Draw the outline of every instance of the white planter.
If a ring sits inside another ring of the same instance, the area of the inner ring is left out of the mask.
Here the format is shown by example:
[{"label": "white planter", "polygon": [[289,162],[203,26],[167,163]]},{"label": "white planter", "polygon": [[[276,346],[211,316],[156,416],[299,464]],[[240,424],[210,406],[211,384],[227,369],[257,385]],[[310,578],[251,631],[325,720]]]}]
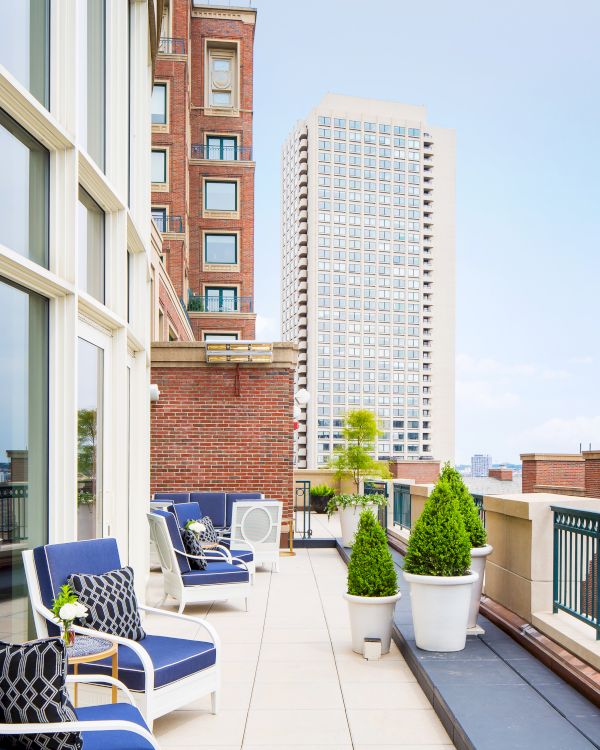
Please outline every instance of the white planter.
[{"label": "white planter", "polygon": [[392,620],[395,606],[401,595],[399,591],[396,595],[384,597],[366,597],[351,595],[345,592],[344,596],[348,603],[350,617],[353,652],[363,654],[364,639],[368,637],[381,639],[382,654],[388,653],[390,649],[392,626]]},{"label": "white planter", "polygon": [[349,506],[345,508],[340,508],[338,512],[341,527],[342,541],[344,547],[352,547],[355,535],[357,530],[361,512],[367,508],[377,517],[376,504],[370,504],[366,506]]},{"label": "white planter", "polygon": [[464,649],[466,641],[466,631],[473,584],[478,580],[478,574],[472,572],[464,576],[444,577],[415,575],[404,571],[403,575],[410,586],[412,613],[416,644],[418,648],[428,651],[450,652]]},{"label": "white planter", "polygon": [[473,583],[471,591],[471,601],[467,626],[468,628],[472,628],[476,627],[483,584],[486,559],[493,550],[492,546],[487,544],[482,547],[476,548],[471,548],[471,571],[478,574],[479,578]]}]

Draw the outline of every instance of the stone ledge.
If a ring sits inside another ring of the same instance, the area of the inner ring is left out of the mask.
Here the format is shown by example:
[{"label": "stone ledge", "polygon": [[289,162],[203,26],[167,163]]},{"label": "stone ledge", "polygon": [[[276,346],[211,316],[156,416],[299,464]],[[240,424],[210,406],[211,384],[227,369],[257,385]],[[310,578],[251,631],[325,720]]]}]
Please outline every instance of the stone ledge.
[{"label": "stone ledge", "polygon": [[532,614],[532,624],[541,632],[587,663],[593,666],[596,670],[600,670],[600,641],[596,640],[596,629],[563,612],[555,614],[547,612],[537,612]]},{"label": "stone ledge", "polygon": [[206,358],[206,342],[178,342],[167,342],[153,343],[151,348],[152,368],[162,368],[203,367],[209,368],[234,367],[264,369],[295,369],[297,364],[298,348],[294,342],[279,342],[273,343],[273,361],[269,363],[207,363]]}]

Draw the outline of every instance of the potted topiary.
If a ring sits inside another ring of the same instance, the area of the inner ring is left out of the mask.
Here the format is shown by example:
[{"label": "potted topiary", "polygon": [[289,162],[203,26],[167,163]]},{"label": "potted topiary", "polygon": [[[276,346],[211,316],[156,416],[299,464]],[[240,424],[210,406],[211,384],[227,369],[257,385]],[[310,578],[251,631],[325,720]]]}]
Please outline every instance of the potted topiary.
[{"label": "potted topiary", "polygon": [[404,576],[410,586],[413,621],[416,645],[423,650],[447,652],[461,650],[465,648],[467,623],[471,599],[471,589],[478,576],[470,571],[470,542],[456,498],[448,481],[440,477],[410,535],[404,565]]},{"label": "potted topiary", "polygon": [[477,573],[479,577],[472,587],[471,594],[471,602],[467,627],[476,628],[483,585],[486,560],[493,550],[492,546],[487,543],[487,534],[472,496],[458,471],[448,463],[444,466],[441,476],[448,481],[457,500],[467,533],[470,539],[471,571]]},{"label": "potted topiary", "polygon": [[393,611],[401,595],[398,591],[396,571],[391,554],[388,548],[386,534],[370,510],[363,510],[360,514],[358,527],[348,567],[348,589],[345,595],[349,608],[353,651],[363,654],[364,639],[368,637],[381,639],[382,653],[388,653],[390,648]]},{"label": "potted topiary", "polygon": [[358,528],[361,512],[366,509],[370,510],[373,516],[376,512],[376,507],[387,505],[387,498],[380,494],[363,495],[355,494],[341,494],[331,497],[327,505],[327,512],[329,517],[337,511],[340,519],[342,542],[343,546],[347,547],[351,547]]},{"label": "potted topiary", "polygon": [[324,484],[318,485],[311,488],[310,492],[311,498],[311,510],[321,514],[326,512],[328,502],[335,493],[335,490]]}]

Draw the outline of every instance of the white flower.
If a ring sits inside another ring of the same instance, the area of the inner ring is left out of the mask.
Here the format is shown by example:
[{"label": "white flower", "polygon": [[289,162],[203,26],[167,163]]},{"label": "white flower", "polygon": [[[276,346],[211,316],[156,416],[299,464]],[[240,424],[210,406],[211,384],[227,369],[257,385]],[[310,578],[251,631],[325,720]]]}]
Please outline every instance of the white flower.
[{"label": "white flower", "polygon": [[194,521],[196,522],[191,523],[188,528],[193,532],[197,534],[199,534],[206,531],[206,525],[198,521]]},{"label": "white flower", "polygon": [[80,602],[76,602],[74,605],[76,609],[76,613],[75,617],[78,618],[83,618],[87,616],[88,612],[88,608]]},{"label": "white flower", "polygon": [[80,615],[78,613],[78,604],[67,603],[62,606],[59,611],[59,618],[63,621],[69,622],[73,620]]}]

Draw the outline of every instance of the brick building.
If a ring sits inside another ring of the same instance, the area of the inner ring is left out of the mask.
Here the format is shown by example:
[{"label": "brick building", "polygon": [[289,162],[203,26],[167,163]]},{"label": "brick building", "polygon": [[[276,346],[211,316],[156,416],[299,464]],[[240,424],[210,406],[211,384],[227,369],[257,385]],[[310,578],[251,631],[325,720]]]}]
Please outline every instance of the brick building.
[{"label": "brick building", "polygon": [[[254,165],[252,150],[253,92],[253,49],[256,12],[251,8],[217,7],[190,0],[169,0],[165,5],[159,52],[156,65],[152,115],[152,205],[154,220],[162,234],[164,263],[177,295],[188,314],[196,340],[227,339],[253,339],[255,335],[255,317],[253,299],[254,263]],[[180,339],[176,325],[171,325],[172,339]],[[161,310],[171,324],[169,310]]]}]

